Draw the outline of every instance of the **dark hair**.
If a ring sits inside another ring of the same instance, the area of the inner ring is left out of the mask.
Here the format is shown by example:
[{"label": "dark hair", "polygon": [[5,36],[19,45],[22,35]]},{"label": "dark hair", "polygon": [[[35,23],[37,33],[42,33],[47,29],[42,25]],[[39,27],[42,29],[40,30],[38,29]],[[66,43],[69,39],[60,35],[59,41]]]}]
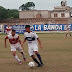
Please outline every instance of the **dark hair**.
[{"label": "dark hair", "polygon": [[15,32],[14,28],[13,30],[12,28],[12,32]]},{"label": "dark hair", "polygon": [[25,28],[30,28],[30,25],[26,25]]}]

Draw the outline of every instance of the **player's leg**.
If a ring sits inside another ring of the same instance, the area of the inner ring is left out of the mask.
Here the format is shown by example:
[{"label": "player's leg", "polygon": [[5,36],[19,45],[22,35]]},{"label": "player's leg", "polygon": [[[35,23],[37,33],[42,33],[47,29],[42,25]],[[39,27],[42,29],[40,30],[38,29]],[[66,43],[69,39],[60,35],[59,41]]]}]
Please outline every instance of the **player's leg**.
[{"label": "player's leg", "polygon": [[39,65],[36,67],[40,67],[41,66],[37,59],[36,59],[34,55],[31,55],[32,59]]},{"label": "player's leg", "polygon": [[19,61],[19,64],[23,64],[22,63],[21,61],[16,54],[16,51],[12,51],[12,53],[16,60]]},{"label": "player's leg", "polygon": [[35,61],[38,65],[38,67],[40,67],[40,63],[38,61],[35,57],[34,52],[32,48],[33,47],[28,47],[28,51],[30,56],[32,57],[33,61]]},{"label": "player's leg", "polygon": [[21,61],[16,54],[16,49],[14,45],[10,45],[11,49],[11,51],[16,60],[19,61],[19,64],[23,63]]},{"label": "player's leg", "polygon": [[66,38],[67,36],[68,32],[67,34],[66,32]]},{"label": "player's leg", "polygon": [[71,37],[70,31],[69,33],[70,37]]},{"label": "player's leg", "polygon": [[24,55],[24,52],[20,52],[22,55],[25,62],[26,60],[26,59]]},{"label": "player's leg", "polygon": [[33,48],[34,52],[37,56],[40,62],[41,66],[43,66],[43,64],[40,54],[38,52],[38,45],[35,44]]},{"label": "player's leg", "polygon": [[21,46],[20,45],[17,49],[22,55],[25,62],[26,60],[26,58],[25,58],[23,50]]},{"label": "player's leg", "polygon": [[68,33],[66,33],[65,38],[66,38]]},{"label": "player's leg", "polygon": [[37,56],[41,64],[42,66],[43,64],[43,63],[40,55],[36,50],[35,53]]}]

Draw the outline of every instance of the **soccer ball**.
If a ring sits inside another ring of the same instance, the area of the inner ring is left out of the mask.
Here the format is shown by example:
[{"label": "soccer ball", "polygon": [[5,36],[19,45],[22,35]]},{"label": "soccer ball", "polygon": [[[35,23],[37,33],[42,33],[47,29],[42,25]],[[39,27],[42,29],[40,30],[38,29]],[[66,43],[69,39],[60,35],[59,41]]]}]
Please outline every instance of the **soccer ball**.
[{"label": "soccer ball", "polygon": [[29,61],[28,66],[32,68],[33,66],[34,68],[35,64],[34,62],[30,62]]}]

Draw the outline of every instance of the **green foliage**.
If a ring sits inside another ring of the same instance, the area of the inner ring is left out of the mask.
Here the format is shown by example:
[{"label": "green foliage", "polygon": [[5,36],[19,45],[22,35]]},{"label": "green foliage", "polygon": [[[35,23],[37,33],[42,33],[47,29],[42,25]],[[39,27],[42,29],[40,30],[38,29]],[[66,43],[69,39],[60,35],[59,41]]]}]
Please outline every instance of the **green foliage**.
[{"label": "green foliage", "polygon": [[8,9],[7,11],[7,15],[8,19],[13,18],[19,18],[19,14],[18,10],[14,9]]},{"label": "green foliage", "polygon": [[24,10],[33,10],[35,6],[36,5],[32,2],[27,2],[26,4],[22,4],[19,8],[20,9],[23,11]]},{"label": "green foliage", "polygon": [[19,18],[19,14],[18,10],[14,9],[5,9],[4,7],[0,6],[0,19],[8,19],[15,18]]},{"label": "green foliage", "polygon": [[[19,11],[16,9],[5,9],[4,7],[0,6],[0,20],[5,19],[18,18],[19,18]],[[33,10],[35,6],[36,5],[32,2],[27,2],[26,4],[22,4],[19,8],[23,11],[24,10]]]},{"label": "green foliage", "polygon": [[6,19],[7,17],[7,10],[1,6],[0,7],[0,19]]}]

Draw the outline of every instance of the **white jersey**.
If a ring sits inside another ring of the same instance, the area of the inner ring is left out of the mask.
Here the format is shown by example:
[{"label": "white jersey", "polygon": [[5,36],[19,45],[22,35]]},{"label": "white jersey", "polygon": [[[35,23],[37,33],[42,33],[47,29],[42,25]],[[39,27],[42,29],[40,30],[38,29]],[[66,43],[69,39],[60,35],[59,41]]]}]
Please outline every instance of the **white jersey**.
[{"label": "white jersey", "polygon": [[28,46],[34,45],[37,44],[35,45],[39,44],[37,42],[38,35],[34,32],[29,32],[31,33],[25,32],[24,34],[25,38],[28,42]]},{"label": "white jersey", "polygon": [[11,34],[12,28],[13,27],[6,27],[6,30],[5,30],[7,34]]},{"label": "white jersey", "polygon": [[38,37],[36,33],[34,32],[29,32],[31,33],[26,32],[25,33],[24,32],[25,38],[28,42],[28,51],[30,56],[34,55],[34,51],[37,51],[38,53],[38,46],[37,39]]},{"label": "white jersey", "polygon": [[21,52],[23,52],[23,51],[20,44],[18,38],[19,40],[19,37],[16,33],[15,36],[12,36],[12,34],[8,34],[10,35],[6,36],[6,39],[9,39],[11,51],[16,51],[17,50]]}]

